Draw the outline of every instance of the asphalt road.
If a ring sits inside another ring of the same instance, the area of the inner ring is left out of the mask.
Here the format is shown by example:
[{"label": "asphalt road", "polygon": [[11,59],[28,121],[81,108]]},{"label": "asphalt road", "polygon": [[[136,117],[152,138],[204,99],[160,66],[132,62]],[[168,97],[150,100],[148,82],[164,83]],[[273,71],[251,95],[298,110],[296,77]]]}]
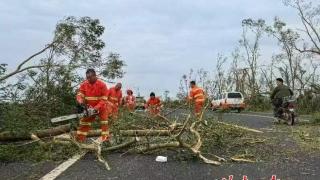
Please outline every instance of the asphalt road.
[{"label": "asphalt road", "polygon": [[[242,179],[242,175],[247,175],[249,179],[255,180],[260,179],[270,179],[272,175],[277,175],[277,178],[288,180],[288,179],[299,180],[305,179],[316,180],[320,179],[320,158],[319,154],[303,154],[294,158],[288,158],[284,157],[270,162],[261,162],[252,164],[248,163],[227,163],[220,166],[213,166],[202,163],[199,161],[175,161],[168,156],[168,163],[160,163],[155,161],[156,155],[131,155],[111,154],[106,157],[113,170],[107,171],[101,163],[97,162],[96,157],[92,154],[88,154],[61,174],[57,179],[61,180],[84,179],[151,179],[157,180],[168,179],[208,179],[213,180],[234,175],[234,179]],[[32,164],[25,162],[16,162],[7,164],[0,164],[0,179],[38,179],[56,167],[60,163],[54,162],[44,162],[36,164]],[[270,129],[274,126],[271,118],[265,117],[259,117],[260,115],[264,116],[267,114],[251,114],[247,115],[243,114],[232,113],[223,115],[222,120],[228,122],[263,130]],[[209,116],[217,116],[217,114],[209,113]],[[286,148],[286,144],[284,143],[282,148]]]}]

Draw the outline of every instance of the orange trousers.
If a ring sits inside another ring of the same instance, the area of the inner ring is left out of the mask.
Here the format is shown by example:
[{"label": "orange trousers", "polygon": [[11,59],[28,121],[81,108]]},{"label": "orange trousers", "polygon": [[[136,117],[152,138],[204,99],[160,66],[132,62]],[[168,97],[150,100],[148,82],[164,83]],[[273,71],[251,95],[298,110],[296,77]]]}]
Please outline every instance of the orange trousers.
[{"label": "orange trousers", "polygon": [[149,107],[148,110],[149,114],[154,116],[160,114],[160,107]]},{"label": "orange trousers", "polygon": [[109,116],[111,117],[113,121],[117,119],[118,119],[119,109],[118,105],[113,104],[109,104],[108,107]]},{"label": "orange trousers", "polygon": [[[95,119],[97,117],[93,116],[91,117],[87,117],[80,119],[79,128],[78,126],[77,135],[77,139],[80,143],[81,142],[85,141],[87,135],[91,128],[91,124]],[[99,113],[98,115],[100,120],[101,135],[102,139],[107,140],[110,138],[108,122],[108,114],[109,114],[106,108],[103,108]]]},{"label": "orange trousers", "polygon": [[205,102],[195,102],[194,107],[194,111],[196,116],[200,116],[203,109],[204,103]]}]

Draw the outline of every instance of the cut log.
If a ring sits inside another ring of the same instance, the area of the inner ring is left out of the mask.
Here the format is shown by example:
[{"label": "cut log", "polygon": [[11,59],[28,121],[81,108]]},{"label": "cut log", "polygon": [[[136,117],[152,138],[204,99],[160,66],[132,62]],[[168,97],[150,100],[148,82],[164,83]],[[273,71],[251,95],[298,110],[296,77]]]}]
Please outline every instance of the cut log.
[{"label": "cut log", "polygon": [[131,140],[122,144],[117,145],[109,147],[105,149],[102,150],[105,151],[114,151],[128,147],[134,144],[139,141],[139,138],[136,137]]},{"label": "cut log", "polygon": [[33,138],[32,134],[33,135],[39,138],[49,137],[59,135],[70,131],[70,126],[69,124],[67,125],[63,125],[55,127],[50,129],[38,130],[34,132],[26,133],[28,132],[23,132],[7,131],[0,133],[0,141],[15,141],[28,140],[32,140]]},{"label": "cut log", "polygon": [[155,144],[149,144],[149,146],[147,147],[141,148],[143,149],[133,150],[133,151],[137,153],[144,153],[150,151],[161,149],[170,148],[178,148],[180,147],[180,143],[178,141],[174,141],[172,142],[163,143]]},{"label": "cut log", "polygon": [[[122,136],[131,137],[148,136],[168,136],[172,135],[179,132],[178,131],[178,130],[171,131],[169,130],[120,130],[120,135]],[[92,130],[88,132],[88,137],[93,137],[102,135],[101,134],[101,130]]]},{"label": "cut log", "polygon": [[178,131],[162,130],[120,130],[120,135],[125,136],[135,136],[133,137],[138,136],[169,136],[173,134]]},{"label": "cut log", "polygon": [[[56,136],[70,131],[70,125],[61,125],[63,126],[58,126],[50,129],[40,130],[34,132],[26,133],[22,133],[11,131],[7,131],[0,133],[0,141],[15,141],[32,140],[34,135],[35,136],[40,138]],[[164,130],[120,130],[121,137],[122,136],[130,136],[134,137],[145,136],[169,136],[178,132],[178,130],[170,131],[172,130],[168,130],[162,129]],[[101,134],[101,130],[92,130],[88,132],[88,137],[93,137],[100,136]],[[76,132],[72,132],[74,136]]]}]

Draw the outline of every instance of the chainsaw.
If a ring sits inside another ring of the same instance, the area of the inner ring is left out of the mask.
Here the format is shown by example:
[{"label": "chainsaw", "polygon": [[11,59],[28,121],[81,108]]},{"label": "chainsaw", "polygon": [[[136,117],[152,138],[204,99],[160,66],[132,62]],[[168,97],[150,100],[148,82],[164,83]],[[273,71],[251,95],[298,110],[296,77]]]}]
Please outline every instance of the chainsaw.
[{"label": "chainsaw", "polygon": [[62,116],[53,118],[51,119],[51,123],[60,123],[66,121],[68,121],[74,119],[79,119],[85,117],[89,117],[94,116],[98,114],[98,111],[91,107],[89,107],[85,105],[78,105],[77,108],[77,113],[69,115]]}]

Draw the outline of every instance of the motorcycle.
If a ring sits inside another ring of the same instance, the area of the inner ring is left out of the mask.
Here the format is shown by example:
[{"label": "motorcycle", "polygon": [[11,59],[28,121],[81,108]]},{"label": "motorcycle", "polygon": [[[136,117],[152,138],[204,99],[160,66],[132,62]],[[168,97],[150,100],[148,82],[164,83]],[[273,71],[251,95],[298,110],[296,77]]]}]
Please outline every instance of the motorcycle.
[{"label": "motorcycle", "polygon": [[279,114],[278,121],[280,124],[282,119],[283,120],[289,125],[293,125],[296,124],[298,120],[298,116],[296,112],[296,100],[291,97],[286,97],[282,99],[282,104],[279,109]]}]

